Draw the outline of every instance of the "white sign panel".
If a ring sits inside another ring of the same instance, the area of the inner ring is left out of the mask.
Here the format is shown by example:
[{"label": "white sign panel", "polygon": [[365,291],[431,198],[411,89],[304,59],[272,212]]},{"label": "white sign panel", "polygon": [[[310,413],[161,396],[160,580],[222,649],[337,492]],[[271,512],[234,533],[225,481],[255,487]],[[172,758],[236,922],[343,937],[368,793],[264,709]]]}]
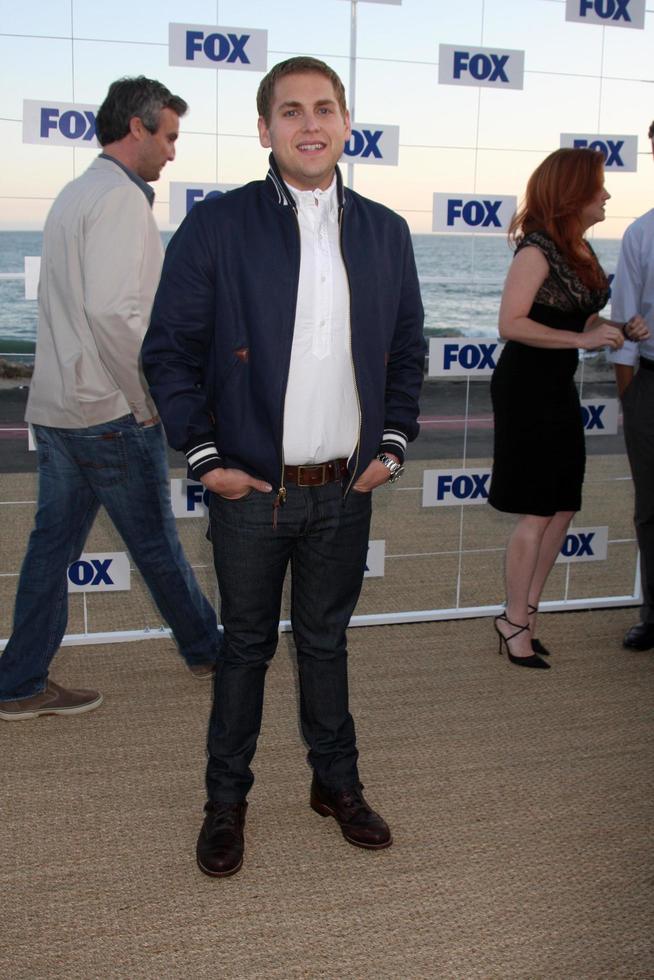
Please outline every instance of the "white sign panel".
[{"label": "white sign panel", "polygon": [[581,403],[582,416],[584,424],[584,428],[587,435],[615,435],[618,431],[618,425],[619,403],[618,399],[601,400],[597,399],[583,399]]},{"label": "white sign panel", "polygon": [[604,157],[606,170],[614,172],[635,172],[637,167],[638,139],[636,135],[606,135],[562,133],[560,137],[560,146],[572,148],[588,148],[601,151]]},{"label": "white sign panel", "polygon": [[37,295],[41,260],[40,256],[24,256],[25,294],[25,300],[37,300]]},{"label": "white sign panel", "polygon": [[608,543],[608,526],[585,528],[570,528],[556,561],[559,563],[605,561],[607,557]]},{"label": "white sign panel", "polygon": [[385,540],[375,540],[369,542],[364,578],[379,577],[383,577],[385,573]]},{"label": "white sign panel", "polygon": [[432,228],[434,232],[506,234],[517,205],[517,196],[485,194],[433,193],[433,217]]},{"label": "white sign panel", "polygon": [[90,592],[125,591],[130,590],[130,569],[129,558],[126,553],[83,553],[79,559],[71,564],[68,569],[68,593]]},{"label": "white sign panel", "polygon": [[422,507],[482,504],[487,502],[491,473],[490,469],[467,468],[469,469],[458,469],[426,470],[423,475],[423,486]]},{"label": "white sign panel", "polygon": [[502,346],[500,341],[487,338],[464,338],[429,338],[429,366],[428,377],[455,377],[468,376],[472,379],[489,377],[494,371]]},{"label": "white sign panel", "polygon": [[99,146],[96,135],[96,121],[97,105],[34,100],[23,100],[23,142],[27,143],[95,148]]},{"label": "white sign panel", "polygon": [[185,479],[173,478],[170,482],[171,502],[173,513],[176,518],[199,517],[207,518],[208,514],[208,508],[209,492],[201,482]]},{"label": "white sign panel", "polygon": [[566,21],[613,27],[623,27],[635,29],[644,29],[646,4],[644,0],[566,0]]},{"label": "white sign panel", "polygon": [[196,68],[226,69],[253,71],[266,71],[268,34],[266,30],[251,29],[239,27],[224,27],[208,25],[169,23],[169,65]]},{"label": "white sign panel", "polygon": [[183,220],[196,202],[204,199],[209,195],[221,195],[240,186],[236,184],[193,182],[177,182],[171,181],[170,186],[169,220],[172,224],[179,224]]},{"label": "white sign panel", "polygon": [[341,160],[343,162],[397,166],[399,159],[399,126],[373,123],[357,123],[352,123],[352,132],[350,138],[346,143]]},{"label": "white sign panel", "polygon": [[438,80],[439,84],[485,87],[520,90],[524,88],[524,50],[483,48],[469,45],[455,45],[439,44],[439,71]]}]

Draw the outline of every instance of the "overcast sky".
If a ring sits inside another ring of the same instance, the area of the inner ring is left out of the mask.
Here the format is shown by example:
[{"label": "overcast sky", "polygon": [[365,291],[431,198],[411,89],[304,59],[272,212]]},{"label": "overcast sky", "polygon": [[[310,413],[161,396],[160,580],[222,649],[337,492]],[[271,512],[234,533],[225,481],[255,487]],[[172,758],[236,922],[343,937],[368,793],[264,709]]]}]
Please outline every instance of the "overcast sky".
[{"label": "overcast sky", "polygon": [[[607,187],[613,196],[600,235],[618,238],[631,219],[654,204],[654,167],[645,135],[654,114],[654,6],[647,0],[644,29],[566,22],[566,2],[556,0],[405,0],[400,4],[358,1],[357,8],[357,52],[355,122],[399,127],[399,165],[354,165],[354,188],[404,213],[414,232],[431,232],[433,193],[521,196],[529,173],[546,154],[559,146],[562,133],[638,136],[637,172],[607,172]],[[264,175],[267,157],[256,136],[255,93],[263,71],[170,66],[168,39],[170,22],[267,31],[267,67],[293,54],[309,54],[325,59],[337,70],[350,91],[350,0],[36,0],[0,0],[0,57],[3,79],[0,97],[0,129],[3,151],[0,228],[40,228],[53,197],[67,181],[87,167],[97,150],[23,143],[23,101],[29,100],[99,104],[112,80],[122,75],[143,73],[159,79],[190,102],[191,110],[183,121],[177,160],[166,168],[157,186],[156,216],[161,227],[169,227],[169,181],[241,183]],[[525,52],[523,89],[439,84],[439,45]]]}]

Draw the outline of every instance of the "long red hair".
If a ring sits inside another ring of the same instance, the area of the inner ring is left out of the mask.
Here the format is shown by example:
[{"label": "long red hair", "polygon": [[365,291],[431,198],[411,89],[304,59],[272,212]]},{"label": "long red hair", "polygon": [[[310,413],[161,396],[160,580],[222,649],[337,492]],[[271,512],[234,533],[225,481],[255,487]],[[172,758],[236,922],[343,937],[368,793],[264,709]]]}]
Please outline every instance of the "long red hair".
[{"label": "long red hair", "polygon": [[562,148],[550,154],[534,171],[528,181],[524,201],[512,219],[509,229],[509,239],[515,244],[531,232],[540,231],[547,233],[569,264],[589,288],[601,288],[606,285],[606,278],[595,257],[584,245],[581,211],[604,186],[604,159],[601,152],[591,149]]}]

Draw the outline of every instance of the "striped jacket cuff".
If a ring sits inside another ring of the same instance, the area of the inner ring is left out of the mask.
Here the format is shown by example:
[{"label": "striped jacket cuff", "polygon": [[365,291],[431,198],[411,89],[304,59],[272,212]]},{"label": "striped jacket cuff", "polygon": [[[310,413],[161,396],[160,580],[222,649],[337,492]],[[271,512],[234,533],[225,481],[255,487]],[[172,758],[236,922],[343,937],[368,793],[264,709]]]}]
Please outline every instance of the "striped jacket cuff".
[{"label": "striped jacket cuff", "polygon": [[205,473],[222,465],[220,456],[215,443],[211,440],[207,440],[196,444],[185,450],[188,466],[191,473],[194,478],[198,478]]},{"label": "striped jacket cuff", "polygon": [[407,441],[407,437],[402,431],[395,429],[386,429],[383,434],[382,441],[379,448],[379,452],[390,453],[398,457],[400,463],[404,462],[406,451]]}]

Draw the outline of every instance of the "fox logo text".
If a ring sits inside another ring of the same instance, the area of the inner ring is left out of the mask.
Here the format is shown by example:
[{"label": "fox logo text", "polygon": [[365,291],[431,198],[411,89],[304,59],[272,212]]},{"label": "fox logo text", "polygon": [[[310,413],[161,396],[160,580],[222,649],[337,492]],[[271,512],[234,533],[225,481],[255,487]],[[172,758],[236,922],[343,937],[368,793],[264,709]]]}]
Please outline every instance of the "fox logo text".
[{"label": "fox logo text", "polygon": [[485,469],[460,469],[458,470],[428,470],[424,472],[422,506],[444,506],[482,504],[487,501],[491,472]]},{"label": "fox logo text", "polygon": [[575,22],[614,27],[624,27],[638,29],[644,29],[646,4],[645,0],[566,0],[566,20]]},{"label": "fox logo text", "polygon": [[241,28],[169,23],[169,64],[175,66],[217,69],[221,68],[238,70],[265,71],[267,66],[267,31]]},{"label": "fox logo text", "polygon": [[123,552],[99,554],[85,553],[68,567],[68,593],[87,592],[124,591],[130,590],[130,566],[127,554]]},{"label": "fox logo text", "polygon": [[399,126],[365,123],[353,123],[351,135],[344,148],[344,152],[341,161],[346,162],[397,166],[399,158]]},{"label": "fox logo text", "polygon": [[176,518],[199,517],[207,518],[208,514],[209,493],[201,482],[178,478],[170,480],[171,502],[173,513]]},{"label": "fox logo text", "polygon": [[491,375],[495,367],[500,348],[499,342],[484,338],[449,339],[445,338],[431,338],[429,344],[429,377],[449,377],[468,376],[474,379]]},{"label": "fox logo text", "polygon": [[172,224],[179,224],[197,201],[201,201],[209,195],[220,195],[236,188],[238,184],[207,183],[197,182],[193,183],[179,182],[170,182],[170,191],[169,219]]},{"label": "fox logo text", "polygon": [[96,121],[97,106],[55,102],[44,102],[33,100],[23,100],[23,142],[53,145],[97,148]]},{"label": "fox logo text", "polygon": [[516,50],[500,50],[485,48],[477,48],[467,45],[452,45],[440,44],[439,49],[439,84],[479,86],[507,89],[523,89],[524,79],[524,51]]},{"label": "fox logo text", "polygon": [[606,401],[588,400],[582,400],[581,407],[584,428],[587,435],[616,435],[618,430],[618,399],[611,399]]},{"label": "fox logo text", "polygon": [[379,577],[383,577],[385,572],[385,540],[374,540],[369,541],[364,578]]},{"label": "fox logo text", "polygon": [[601,527],[581,528],[570,529],[565,539],[559,555],[556,563],[603,561],[607,559],[608,539],[608,526]]},{"label": "fox logo text", "polygon": [[603,154],[605,162],[605,169],[614,172],[636,172],[637,166],[638,138],[634,135],[603,135],[562,133],[560,139],[560,147],[587,148],[598,150]]},{"label": "fox logo text", "polygon": [[500,234],[505,232],[516,209],[516,196],[455,194],[433,193],[433,212],[432,231],[439,232]]}]

